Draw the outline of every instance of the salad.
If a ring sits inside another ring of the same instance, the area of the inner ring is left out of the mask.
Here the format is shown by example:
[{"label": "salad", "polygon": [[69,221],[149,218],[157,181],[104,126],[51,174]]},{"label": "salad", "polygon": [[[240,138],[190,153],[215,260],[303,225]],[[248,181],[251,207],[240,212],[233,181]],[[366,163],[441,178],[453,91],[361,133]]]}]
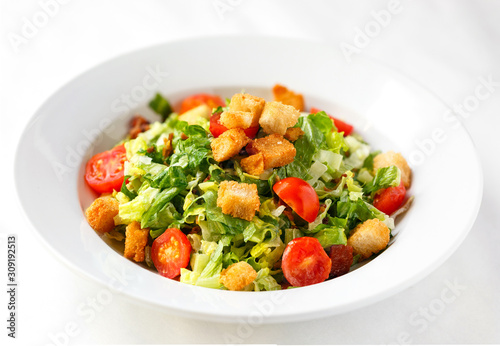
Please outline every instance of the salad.
[{"label": "salad", "polygon": [[151,123],[141,116],[135,116],[131,121],[129,135],[112,149],[95,155],[87,162],[85,176],[86,183],[99,195],[85,213],[90,226],[103,236],[123,243],[125,257],[153,268],[162,276],[188,284],[218,289],[259,291],[311,285],[346,274],[357,263],[377,255],[388,246],[396,216],[407,209],[412,199],[405,195],[411,184],[411,170],[402,155],[391,151],[383,153],[374,150],[354,131],[353,126],[314,107],[306,113],[303,96],[277,84],[273,89],[274,100],[270,101],[245,93],[239,93],[224,101],[217,95],[199,94],[186,98],[176,113],[166,98],[158,93],[149,106],[161,116],[161,121]]}]

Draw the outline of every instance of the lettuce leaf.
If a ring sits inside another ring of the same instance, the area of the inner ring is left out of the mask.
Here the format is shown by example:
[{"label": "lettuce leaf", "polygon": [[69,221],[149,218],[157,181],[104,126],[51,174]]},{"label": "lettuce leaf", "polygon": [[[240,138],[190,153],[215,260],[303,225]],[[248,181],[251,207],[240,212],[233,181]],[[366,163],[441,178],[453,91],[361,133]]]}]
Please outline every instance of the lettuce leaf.
[{"label": "lettuce leaf", "polygon": [[154,218],[147,223],[147,227],[154,229],[161,228],[169,228],[172,224],[177,223],[181,223],[182,217],[177,211],[172,203],[167,203],[157,212]]},{"label": "lettuce leaf", "polygon": [[168,100],[160,94],[158,92],[155,96],[155,98],[150,101],[149,106],[152,110],[161,116],[163,122],[164,121],[165,121],[169,115],[173,112],[173,110]]},{"label": "lettuce leaf", "polygon": [[278,221],[270,216],[264,216],[264,218],[254,217],[251,223],[250,222],[243,232],[244,241],[246,242],[251,241],[257,243],[263,242],[265,238],[275,238],[279,231]]},{"label": "lettuce leaf", "polygon": [[375,214],[367,205],[362,199],[358,198],[353,201],[350,197],[350,192],[346,190],[343,191],[339,201],[338,200],[336,211],[337,217],[347,219],[347,227],[350,231],[358,224],[369,219],[377,218]]},{"label": "lettuce leaf", "polygon": [[159,193],[159,189],[150,187],[148,183],[144,183],[141,187],[138,192],[138,196],[132,200],[119,206],[119,223],[124,224],[128,224],[134,221],[140,222],[143,216],[148,210]]},{"label": "lettuce leaf", "polygon": [[[181,269],[180,281],[188,284],[210,288],[220,289],[222,286],[219,282],[220,274],[222,270],[223,266],[222,262],[223,258],[223,243],[219,242],[213,251],[209,251],[205,250],[200,256],[193,256],[191,266],[193,270],[191,271],[187,269]],[[209,261],[206,260],[209,255]]]},{"label": "lettuce leaf", "polygon": [[300,229],[294,228],[292,229],[285,229],[285,245],[289,243],[292,240],[296,238],[303,237],[304,235],[304,234]]},{"label": "lettuce leaf", "polygon": [[263,268],[258,271],[256,279],[254,281],[254,290],[257,291],[268,291],[279,290],[281,289],[281,285],[279,285],[275,279],[271,276],[269,268]]},{"label": "lettuce leaf", "polygon": [[350,169],[358,169],[362,167],[365,161],[370,155],[370,146],[360,141],[352,136],[346,136],[344,139],[349,147],[349,151],[350,153],[349,157],[345,158],[344,162],[346,166]]},{"label": "lettuce leaf", "polygon": [[347,238],[345,234],[345,231],[343,227],[323,225],[321,225],[319,231],[312,236],[318,239],[321,244],[325,249],[333,245],[337,244],[341,244],[345,245],[347,242]]},{"label": "lettuce leaf", "polygon": [[363,190],[366,194],[372,194],[380,190],[380,189],[384,189],[390,187],[394,187],[399,185],[401,180],[401,173],[399,169],[395,166],[388,166],[390,167],[385,167],[378,169],[373,180],[366,184]]},{"label": "lettuce leaf", "polygon": [[286,175],[300,178],[307,181],[312,178],[309,172],[314,156],[319,149],[326,148],[325,139],[325,135],[323,131],[327,131],[328,122],[332,123],[331,119],[325,114],[317,113],[319,114],[311,114],[306,117],[300,117],[298,123],[304,133],[294,144],[296,151],[296,155],[293,162],[286,166]]},{"label": "lettuce leaf", "polygon": [[374,170],[374,166],[373,162],[376,155],[380,154],[380,151],[375,151],[371,153],[370,153],[363,163],[363,168],[364,168],[369,171],[367,172],[371,172]]}]

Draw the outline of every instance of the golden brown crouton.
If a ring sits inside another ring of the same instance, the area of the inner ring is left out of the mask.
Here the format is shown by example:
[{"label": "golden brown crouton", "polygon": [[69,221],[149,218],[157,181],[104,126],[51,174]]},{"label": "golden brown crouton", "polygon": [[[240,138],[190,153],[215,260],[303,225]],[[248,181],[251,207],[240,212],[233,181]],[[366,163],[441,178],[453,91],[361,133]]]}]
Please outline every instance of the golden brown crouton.
[{"label": "golden brown crouton", "polygon": [[271,134],[275,133],[279,134],[283,136],[286,132],[287,128],[292,127],[296,124],[298,119],[300,115],[300,112],[292,106],[286,105],[280,102],[266,102],[265,106],[262,112],[259,122],[260,125],[266,133]]},{"label": "golden brown crouton", "polygon": [[145,248],[147,244],[149,232],[149,228],[142,229],[139,222],[135,221],[126,226],[126,232],[124,257],[131,259],[137,262],[141,262],[144,261],[145,255]]},{"label": "golden brown crouton", "polygon": [[254,216],[256,211],[259,211],[260,207],[260,202],[257,189],[257,185],[255,184],[238,183],[234,181],[224,181],[220,183],[218,193],[217,206],[222,208],[222,212],[233,216],[234,217],[240,218],[251,221]]},{"label": "golden brown crouton", "polygon": [[347,245],[352,246],[355,254],[360,254],[363,259],[365,259],[378,252],[385,249],[390,239],[390,230],[383,222],[378,219],[370,219],[359,225],[353,229],[351,235],[347,241]]},{"label": "golden brown crouton", "polygon": [[244,289],[248,285],[252,283],[257,277],[257,273],[249,263],[241,261],[240,262],[232,264],[222,271],[220,275],[219,282],[223,285],[230,290],[234,291],[238,291]]},{"label": "golden brown crouton", "polygon": [[119,203],[116,199],[111,196],[103,196],[96,199],[88,208],[85,213],[89,224],[95,230],[102,233],[106,232],[110,232],[115,226],[113,218],[118,214],[119,210]]},{"label": "golden brown crouton", "polygon": [[[220,119],[220,123],[229,129],[235,128],[239,128],[246,129],[250,127],[255,123],[255,119],[253,114],[250,112],[235,111],[229,110],[221,113]],[[258,124],[258,117],[256,123]]]},{"label": "golden brown crouton", "polygon": [[264,170],[264,159],[262,153],[257,153],[241,160],[240,163],[241,166],[244,171],[252,175],[259,176]]},{"label": "golden brown crouton", "polygon": [[305,133],[304,132],[301,128],[288,128],[284,136],[287,139],[292,142],[296,141],[301,136]]},{"label": "golden brown crouton", "polygon": [[232,157],[238,154],[239,152],[250,140],[245,134],[243,129],[237,128],[228,130],[223,133],[217,138],[212,141],[211,144],[214,159],[219,162],[227,160]]},{"label": "golden brown crouton", "polygon": [[388,152],[380,154],[375,157],[373,161],[374,169],[375,172],[380,168],[392,166],[392,165],[396,166],[400,169],[401,173],[401,178],[405,188],[409,188],[411,185],[411,170],[407,162],[404,158],[400,153],[396,153],[393,151],[388,151]]},{"label": "golden brown crouton", "polygon": [[[248,94],[241,93],[233,95],[229,107],[229,111],[249,112],[252,116],[252,121],[250,127],[257,126],[259,123],[259,119],[263,109],[265,105],[265,99]],[[229,128],[231,128],[225,125],[221,115],[221,121],[223,125]]]},{"label": "golden brown crouton", "polygon": [[304,100],[302,94],[298,94],[288,89],[284,86],[276,84],[273,89],[274,100],[283,103],[283,104],[292,106],[300,111],[304,111]]},{"label": "golden brown crouton", "polygon": [[253,155],[258,153],[262,153],[264,162],[264,170],[271,168],[280,167],[293,162],[296,154],[296,150],[294,146],[282,136],[277,134],[273,134],[266,137],[253,140],[248,145],[246,149],[249,154]]}]

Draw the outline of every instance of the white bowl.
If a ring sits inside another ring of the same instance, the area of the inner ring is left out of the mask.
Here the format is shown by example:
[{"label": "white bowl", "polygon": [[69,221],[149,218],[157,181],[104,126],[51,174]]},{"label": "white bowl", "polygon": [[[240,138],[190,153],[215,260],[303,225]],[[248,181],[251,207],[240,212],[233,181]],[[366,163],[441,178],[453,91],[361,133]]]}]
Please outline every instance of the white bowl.
[{"label": "white bowl", "polygon": [[[387,67],[360,56],[348,64],[338,48],[314,42],[273,38],[223,37],[179,41],[137,51],[101,64],[71,81],[52,96],[32,118],[19,143],[15,166],[17,192],[25,212],[41,239],[64,262],[79,272],[140,302],[190,317],[231,322],[243,318],[273,322],[309,319],[346,312],[381,300],[415,283],[440,265],[461,243],[475,220],[482,196],[482,176],[478,158],[468,134],[448,112],[448,107],[426,89]],[[275,292],[231,292],[195,287],[164,278],[124,258],[101,239],[87,224],[83,211],[95,197],[82,180],[84,164],[91,155],[110,147],[124,135],[130,117],[136,110],[155,120],[155,115],[145,106],[157,90],[175,102],[195,92],[216,92],[226,97],[242,89],[270,98],[270,89],[277,82],[304,94],[307,105],[322,108],[351,123],[375,149],[400,151],[409,161],[415,175],[409,193],[415,197],[412,208],[397,224],[394,241],[388,249],[369,263],[342,277],[312,286]]]}]

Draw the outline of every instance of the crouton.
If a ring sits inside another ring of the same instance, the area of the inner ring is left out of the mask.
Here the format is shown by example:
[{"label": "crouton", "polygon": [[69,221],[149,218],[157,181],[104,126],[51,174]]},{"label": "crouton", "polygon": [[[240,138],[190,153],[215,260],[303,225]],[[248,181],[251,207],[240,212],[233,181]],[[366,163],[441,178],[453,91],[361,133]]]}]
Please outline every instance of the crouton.
[{"label": "crouton", "polygon": [[256,121],[255,120],[254,115],[250,112],[235,111],[229,110],[221,113],[220,118],[220,123],[229,129],[235,128],[239,128],[246,129],[252,126],[256,122],[258,126],[258,117]]},{"label": "crouton", "polygon": [[[262,98],[247,94],[240,93],[232,96],[231,101],[229,105],[229,110],[231,111],[248,112],[252,114],[252,122],[250,127],[257,126],[263,109],[265,105],[265,100]],[[222,116],[221,121],[223,125],[227,127],[222,120]]]},{"label": "crouton", "polygon": [[300,112],[292,106],[286,105],[280,102],[266,102],[265,106],[260,117],[259,122],[260,125],[266,133],[271,134],[276,133],[282,135],[286,133],[287,128],[292,127],[296,124],[298,119],[300,116]]},{"label": "crouton", "polygon": [[298,128],[292,127],[294,128],[289,128],[287,129],[285,134],[284,137],[290,141],[293,142],[300,138],[304,133],[304,131],[300,128],[296,127]]},{"label": "crouton", "polygon": [[200,118],[209,119],[211,115],[211,107],[210,109],[208,105],[203,104],[190,110],[180,115],[178,119],[181,121],[186,121],[190,125],[197,125]]},{"label": "crouton", "polygon": [[403,156],[399,153],[395,153],[394,151],[388,151],[388,152],[380,154],[375,157],[373,161],[374,169],[375,172],[380,168],[392,166],[392,165],[396,166],[400,169],[401,173],[401,178],[405,188],[409,188],[411,185],[411,170],[407,162]]},{"label": "crouton", "polygon": [[263,155],[264,166],[264,170],[271,168],[280,167],[293,162],[296,154],[296,150],[294,146],[280,135],[276,134],[273,134],[266,137],[253,140],[247,145],[246,149],[249,154],[252,155],[260,153]]},{"label": "crouton", "polygon": [[352,246],[355,254],[360,254],[363,260],[378,252],[386,248],[390,238],[390,230],[383,222],[378,219],[370,219],[354,228],[347,242],[347,246]]},{"label": "crouton", "polygon": [[232,215],[231,216],[251,221],[254,216],[256,211],[259,211],[260,207],[260,202],[257,189],[257,185],[255,184],[238,183],[234,181],[222,181],[219,186],[217,202],[217,206],[222,208],[222,213]]},{"label": "crouton", "polygon": [[272,90],[274,96],[274,100],[283,103],[283,104],[292,106],[299,111],[304,111],[304,100],[302,94],[298,94],[288,89],[284,86],[276,84]]},{"label": "crouton", "polygon": [[119,210],[119,202],[113,197],[108,195],[97,198],[88,208],[85,213],[88,222],[93,229],[97,231],[102,233],[109,232],[115,227],[114,218],[118,214]]},{"label": "crouton", "polygon": [[222,271],[220,275],[219,282],[223,285],[230,290],[234,291],[238,291],[244,289],[248,285],[252,283],[257,277],[257,273],[251,265],[246,262],[240,261],[240,262],[232,264]]},{"label": "crouton", "polygon": [[124,257],[131,259],[137,262],[143,262],[145,258],[145,248],[148,242],[149,228],[142,229],[139,222],[135,221],[126,226],[126,232]]},{"label": "crouton", "polygon": [[255,176],[259,176],[264,170],[264,159],[262,153],[257,153],[241,160],[240,164],[243,170],[248,173]]},{"label": "crouton", "polygon": [[219,162],[227,160],[232,157],[238,154],[241,149],[246,145],[247,145],[250,140],[245,134],[243,129],[237,128],[228,130],[223,133],[217,138],[212,141],[211,144],[214,159]]}]

